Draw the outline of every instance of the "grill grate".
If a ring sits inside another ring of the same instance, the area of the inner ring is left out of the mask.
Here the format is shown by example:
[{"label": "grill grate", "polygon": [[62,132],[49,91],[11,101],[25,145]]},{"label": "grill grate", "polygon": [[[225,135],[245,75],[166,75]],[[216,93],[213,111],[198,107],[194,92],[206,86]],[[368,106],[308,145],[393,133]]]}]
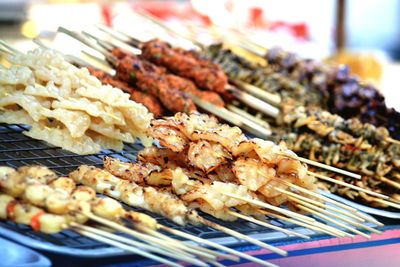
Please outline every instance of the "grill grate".
[{"label": "grill grate", "polygon": [[[38,164],[46,166],[55,171],[61,175],[66,175],[80,165],[84,164],[101,166],[103,157],[108,156],[115,157],[125,161],[130,161],[135,160],[137,151],[143,147],[139,144],[126,144],[123,151],[105,150],[98,154],[81,156],[55,147],[50,146],[44,142],[32,139],[22,134],[24,130],[30,129],[26,126],[16,125],[8,125],[0,124],[0,165],[6,165],[16,168],[24,165],[33,164]],[[57,251],[57,248],[64,248],[58,252],[66,251],[69,248],[86,250],[90,249],[94,250],[107,247],[107,245],[95,241],[82,236],[74,232],[66,230],[60,233],[51,235],[44,234],[33,231],[30,227],[9,222],[4,222],[0,221],[0,226],[33,240],[42,242],[52,247],[52,249]],[[223,240],[227,237],[224,233],[215,230],[209,227],[188,225],[183,227],[179,226],[168,220],[157,215],[146,212],[151,215],[163,224],[195,235],[204,238],[218,240],[219,243],[232,245],[236,245],[243,242],[236,239]],[[288,237],[282,234],[246,221],[238,220],[239,221],[226,223],[221,221],[217,221],[220,225],[225,225],[233,229],[240,230],[241,233],[249,235],[257,235],[257,238],[264,240],[279,239],[279,241],[288,241],[296,238]],[[279,226],[290,229],[300,229],[294,225],[276,220],[273,223]],[[318,235],[308,230],[302,229],[312,235]],[[81,256],[75,252],[74,256]],[[205,215],[208,219],[214,220],[206,215]],[[104,254],[101,256],[108,256]]]}]

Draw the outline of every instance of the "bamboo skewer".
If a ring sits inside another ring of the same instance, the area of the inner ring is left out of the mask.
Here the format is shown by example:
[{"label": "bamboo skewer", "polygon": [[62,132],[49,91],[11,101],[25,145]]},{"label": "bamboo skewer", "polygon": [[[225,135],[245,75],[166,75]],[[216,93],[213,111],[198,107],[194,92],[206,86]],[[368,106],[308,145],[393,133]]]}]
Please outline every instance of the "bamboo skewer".
[{"label": "bamboo skewer", "polygon": [[379,177],[379,181],[380,179],[381,181],[390,185],[396,188],[396,189],[400,189],[400,183],[393,181],[385,177]]},{"label": "bamboo skewer", "polygon": [[146,227],[138,226],[139,229],[144,232],[148,234],[158,238],[166,241],[170,243],[170,244],[174,244],[174,246],[192,254],[208,260],[215,260],[216,258],[216,253],[219,257],[221,253],[210,251],[204,248],[191,246],[191,245],[181,243],[180,241],[175,240],[156,231],[152,229]]},{"label": "bamboo skewer", "polygon": [[400,204],[395,203],[381,199],[377,198],[374,198],[373,201],[387,205],[387,206],[395,208],[400,209]]},{"label": "bamboo skewer", "polygon": [[247,216],[231,210],[227,210],[227,212],[231,215],[256,224],[278,231],[282,232],[288,235],[289,236],[295,236],[306,239],[308,239],[311,237],[292,231],[288,230],[278,226],[262,221],[256,219],[250,216]]},{"label": "bamboo skewer", "polygon": [[296,202],[306,206],[309,208],[311,208],[319,212],[324,213],[328,215],[338,219],[347,223],[355,226],[359,228],[363,228],[371,232],[378,233],[378,234],[382,232],[378,230],[363,224],[356,222],[345,217],[332,212],[327,210],[320,207],[317,207],[312,205],[306,201],[300,199],[295,197],[288,197],[292,200]]},{"label": "bamboo skewer", "polygon": [[384,199],[389,199],[389,197],[385,195],[371,191],[372,190],[365,189],[361,187],[350,184],[345,182],[328,177],[327,176],[316,173],[309,171],[307,171],[308,174],[316,177],[320,179],[328,181],[334,183],[351,188],[355,190],[363,192],[367,194],[371,195]]},{"label": "bamboo skewer", "polygon": [[[232,117],[240,116],[224,108],[220,108],[205,102],[192,95],[190,96],[195,104],[208,111],[211,110],[216,113],[221,117],[226,120],[247,130],[250,130],[253,134],[255,133],[264,138],[270,135],[271,132],[266,130],[252,121],[243,117],[237,118],[236,122],[232,122]],[[361,177],[360,175],[352,173],[348,171],[317,162],[304,158],[298,156],[286,155],[285,156],[294,158],[301,161],[306,163],[312,165],[355,178],[360,179]],[[106,51],[97,49],[97,47],[93,45],[84,38],[78,34],[70,31],[62,27],[59,27],[59,31],[67,34],[102,53],[107,56],[108,60],[114,61],[117,60]],[[269,109],[270,105],[261,104],[260,100],[250,95],[246,95],[244,98],[253,104],[257,103],[264,109]],[[269,111],[277,115],[280,111],[274,107]],[[238,94],[237,89],[231,89],[233,94]],[[98,38],[94,37],[96,41],[100,41]]]},{"label": "bamboo skewer", "polygon": [[191,261],[192,257],[188,258],[186,255],[180,254],[176,254],[166,249],[162,249],[155,246],[151,246],[144,243],[141,243],[137,241],[113,234],[110,233],[106,231],[91,227],[75,223],[71,223],[70,225],[75,228],[79,228],[84,231],[91,232],[94,234],[98,235],[102,235],[109,238],[110,239],[136,247],[148,250],[149,251],[179,260],[184,261]]},{"label": "bamboo skewer", "polygon": [[226,105],[226,106],[228,110],[248,119],[252,121],[269,130],[270,128],[270,127],[269,123],[247,112],[231,104]]},{"label": "bamboo skewer", "polygon": [[261,201],[248,198],[238,195],[227,192],[221,192],[221,194],[234,198],[245,201],[252,204],[268,209],[272,210],[297,219],[304,222],[311,223],[315,222],[315,219],[296,213],[289,210],[284,209]]},{"label": "bamboo skewer", "polygon": [[[227,252],[242,258],[259,264],[265,266],[270,266],[269,264],[264,261],[250,255],[237,251],[227,247],[222,246],[218,244],[211,242],[207,240],[194,240],[196,241],[216,248]],[[169,232],[173,234],[180,235],[187,238],[186,233],[173,229],[169,227],[163,226],[161,229]]]},{"label": "bamboo skewer", "polygon": [[376,225],[381,227],[385,225],[374,218],[363,213],[358,211],[357,210],[354,214],[366,220],[367,221],[369,221],[375,224]]},{"label": "bamboo skewer", "polygon": [[361,222],[364,222],[365,220],[347,211],[342,210],[325,204],[326,203],[319,202],[315,200],[290,192],[281,188],[276,188],[276,190],[287,195],[294,197],[307,202],[316,206],[334,211],[338,213],[342,214],[346,216],[354,219]]},{"label": "bamboo skewer", "polygon": [[[276,253],[282,256],[287,256],[287,251],[281,249],[270,245],[253,238],[247,236],[238,232],[210,221],[202,217],[199,217],[200,221],[204,224],[208,226],[228,234],[234,237],[244,240],[248,242],[266,249]],[[273,264],[272,264],[269,266],[277,266]]]},{"label": "bamboo skewer", "polygon": [[344,209],[351,212],[355,212],[358,210],[349,206],[339,202],[331,199],[322,195],[312,191],[296,185],[294,184],[281,179],[276,179],[276,180],[289,186],[303,193],[307,194],[325,201],[335,205]]},{"label": "bamboo skewer", "polygon": [[290,158],[295,159],[310,165],[314,166],[334,172],[357,179],[361,179],[361,175],[357,174],[341,169],[328,165],[318,162],[301,157],[300,157],[296,155],[282,154],[282,156],[286,156]]},{"label": "bamboo skewer", "polygon": [[227,88],[234,96],[245,104],[246,104],[259,111],[275,119],[277,119],[278,115],[279,115],[280,111],[279,109],[252,95],[239,90],[231,86]]},{"label": "bamboo skewer", "polygon": [[[90,233],[96,236],[101,236],[108,240],[112,240],[118,244],[125,245],[130,245],[131,248],[135,249],[135,251],[130,251],[142,256],[147,257],[146,254],[150,254],[147,251],[138,250],[138,247],[145,248],[153,251],[160,254],[168,254],[161,249],[153,246],[150,246],[136,241],[116,235],[101,229],[95,228],[72,222],[70,225],[65,227],[66,229],[70,229],[70,227],[77,232],[84,236],[92,238],[91,236],[86,235],[86,233]],[[177,264],[172,262],[168,260],[162,259],[168,262],[160,261],[161,262],[169,265],[171,264]],[[115,246],[121,248],[125,250],[126,249],[120,246]],[[151,254],[149,255],[152,256],[158,257],[158,256]],[[159,260],[155,258],[151,258],[157,261]],[[183,265],[178,264],[178,267]],[[97,241],[105,242],[101,240]],[[108,244],[110,243],[104,242]],[[115,243],[110,245],[114,245]]]},{"label": "bamboo skewer", "polygon": [[75,231],[82,235],[90,238],[110,245],[116,247],[120,248],[127,251],[132,252],[150,259],[166,264],[170,266],[179,267],[183,267],[185,266],[167,260],[155,255],[140,250],[133,247],[104,237],[82,229],[79,227],[75,226]]},{"label": "bamboo skewer", "polygon": [[323,227],[319,227],[321,226],[316,223],[312,224],[309,224],[290,218],[271,212],[259,209],[258,211],[263,214],[266,215],[274,217],[280,220],[295,224],[303,227],[309,229],[319,232],[323,233],[337,237],[341,237],[345,236],[344,232],[342,233],[341,234],[342,231],[336,229],[329,226],[323,225]]},{"label": "bamboo skewer", "polygon": [[[313,215],[319,217],[324,220],[328,221],[339,226],[357,234],[361,235],[367,238],[370,238],[370,236],[365,234],[358,230],[345,224],[323,214],[314,210],[314,209],[304,206],[306,205],[300,204],[296,206],[303,210],[308,212]],[[354,237],[354,235],[347,233],[345,234],[349,237]]]},{"label": "bamboo skewer", "polygon": [[261,99],[277,107],[280,107],[281,103],[281,99],[280,95],[276,94],[273,94],[259,88],[253,85],[245,83],[239,80],[230,79],[230,81],[241,89],[244,90],[252,95]]},{"label": "bamboo skewer", "polygon": [[174,35],[182,38],[188,40],[201,49],[204,49],[204,45],[193,38],[187,35],[175,30],[159,20],[159,19],[146,12],[136,11],[136,14],[140,15],[140,16],[145,18],[151,21],[168,32],[173,33]]},{"label": "bamboo skewer", "polygon": [[248,119],[240,114],[237,114],[228,110],[225,108],[219,107],[207,102],[202,100],[194,95],[188,93],[188,95],[196,105],[210,113],[215,115],[237,126],[247,130],[251,133],[259,136],[265,138],[271,135],[271,131],[267,128],[261,126],[252,120]]},{"label": "bamboo skewer", "polygon": [[226,266],[216,261],[209,261],[209,263],[210,263],[217,267],[224,267]]},{"label": "bamboo skewer", "polygon": [[400,140],[397,140],[389,137],[385,139],[386,141],[394,144],[400,145]]},{"label": "bamboo skewer", "polygon": [[[184,254],[185,255],[190,256],[190,254],[188,254],[183,251],[179,248],[176,247],[171,244],[167,244],[163,241],[157,238],[143,234],[133,230],[114,222],[102,218],[90,213],[84,213],[85,217],[86,216],[92,220],[100,223],[119,231],[126,233],[135,237],[143,240],[147,242],[156,243],[157,245],[164,246],[169,245],[168,248],[172,250],[174,250],[180,254]],[[191,263],[200,266],[204,266],[204,267],[208,266],[208,265],[193,258]]]}]

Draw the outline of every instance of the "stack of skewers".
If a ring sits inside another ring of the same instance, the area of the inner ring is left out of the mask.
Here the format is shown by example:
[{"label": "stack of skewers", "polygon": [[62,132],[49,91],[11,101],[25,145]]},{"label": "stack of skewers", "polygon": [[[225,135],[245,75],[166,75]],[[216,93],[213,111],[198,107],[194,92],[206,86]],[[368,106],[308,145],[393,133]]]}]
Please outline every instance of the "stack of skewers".
[{"label": "stack of skewers", "polygon": [[[141,48],[143,52],[140,56],[129,55],[111,43],[100,40],[89,33],[103,48],[109,49],[108,59],[113,60],[116,71],[115,79],[135,86],[144,92],[148,92],[170,106],[172,112],[194,109],[196,104],[210,112],[225,119],[227,115],[220,112],[226,105],[233,115],[240,115],[238,122],[227,119],[227,121],[247,129],[240,124],[241,120],[251,120],[250,126],[259,125],[257,129],[268,127],[266,132],[253,129],[252,133],[278,142],[285,141],[289,147],[305,157],[362,174],[362,180],[355,180],[339,175],[333,180],[321,182],[322,188],[354,200],[370,204],[375,207],[386,207],[397,208],[399,183],[398,158],[399,142],[391,137],[387,129],[360,122],[358,119],[345,120],[340,117],[321,110],[321,105],[326,98],[321,94],[321,90],[308,89],[303,85],[270,68],[262,68],[219,46],[212,46],[203,51],[207,57],[212,58],[215,63],[212,63],[199,53],[172,47],[168,44],[158,40],[141,43],[131,38],[127,42]],[[226,89],[227,79],[253,95],[280,107],[280,114],[268,117],[251,104],[235,100]],[[172,103],[169,98],[162,97],[161,92],[167,89],[149,91],[147,86],[140,82],[140,73],[145,71],[147,63],[147,70],[156,69],[169,88],[179,88],[174,91],[182,96],[174,98]],[[390,195],[390,201],[372,197],[348,187],[343,187],[341,181],[379,193]],[[279,93],[283,100],[266,95],[263,90]],[[134,58],[143,65],[129,64],[126,58]],[[202,71],[188,73],[187,69],[193,69],[195,65]],[[161,72],[159,64],[175,74]],[[229,79],[223,77],[220,67],[228,73]],[[272,135],[266,121],[274,124]],[[316,73],[311,80],[315,83],[319,80]],[[141,70],[134,70],[132,66],[143,66]],[[108,29],[104,30],[116,37],[116,34]],[[196,84],[209,91],[197,89]],[[304,109],[305,104],[310,111]],[[322,104],[325,109],[329,106]],[[115,55],[114,59],[109,55]]]},{"label": "stack of skewers", "polygon": [[[367,221],[380,225],[377,221],[360,213],[355,209],[317,194],[315,179],[325,176],[307,170],[305,162],[349,175],[350,173],[299,157],[287,148],[259,139],[247,139],[239,128],[218,123],[213,117],[196,113],[189,115],[177,112],[173,117],[152,121],[147,134],[157,140],[163,147],[149,147],[139,153],[139,163],[123,163],[113,159],[105,159],[106,170],[89,166],[82,166],[65,178],[60,178],[44,167],[27,167],[16,170],[3,167],[0,172],[0,188],[4,195],[2,218],[32,225],[35,229],[49,232],[56,232],[66,227],[72,227],[78,230],[89,229],[81,225],[89,219],[128,233],[159,245],[161,241],[155,241],[154,236],[174,243],[174,250],[179,252],[176,257],[185,256],[185,261],[204,266],[188,253],[193,253],[202,260],[212,262],[217,257],[233,257],[206,250],[183,245],[153,231],[157,229],[180,233],[160,225],[144,215],[125,211],[116,202],[96,198],[93,190],[121,201],[127,204],[160,214],[181,225],[189,223],[204,224],[282,255],[287,255],[285,251],[251,238],[203,218],[196,210],[200,210],[218,219],[230,221],[241,218],[275,229],[266,219],[265,215],[284,220],[321,232],[335,236],[370,236],[356,228],[378,233],[380,232],[362,223]],[[124,54],[122,58],[129,68],[130,74],[119,61],[114,61],[120,51],[113,50],[115,56],[107,58],[117,67],[117,76],[129,83],[148,90],[155,97],[164,90],[168,92],[173,88],[166,77],[178,78],[144,60],[140,57]],[[273,265],[242,253],[190,236],[191,239],[267,266]],[[118,222],[123,219],[132,220],[139,231],[133,232]],[[358,187],[352,188],[386,200],[387,196]],[[192,100],[192,93],[184,94],[175,88],[179,100],[182,96]],[[106,242],[125,248],[123,244],[106,239]],[[236,89],[229,89],[225,99],[236,93]],[[4,105],[6,109],[27,108],[13,105]],[[337,225],[340,229],[324,224],[325,220]],[[58,98],[60,93],[54,90],[51,97]],[[301,236],[297,233],[279,229],[285,233]],[[111,214],[104,205],[117,211]],[[6,87],[12,92],[21,88]],[[190,111],[189,106],[184,106],[182,111]],[[313,214],[318,220],[303,214]],[[154,237],[143,237],[143,232]],[[207,66],[207,61],[203,60],[202,67]],[[193,101],[202,104],[204,99]],[[93,234],[99,230],[90,228]],[[324,203],[329,202],[335,206],[329,206]],[[82,184],[88,187],[75,187]],[[286,205],[289,210],[279,206]],[[120,238],[113,236],[114,241]],[[182,233],[185,238],[190,238]]]}]

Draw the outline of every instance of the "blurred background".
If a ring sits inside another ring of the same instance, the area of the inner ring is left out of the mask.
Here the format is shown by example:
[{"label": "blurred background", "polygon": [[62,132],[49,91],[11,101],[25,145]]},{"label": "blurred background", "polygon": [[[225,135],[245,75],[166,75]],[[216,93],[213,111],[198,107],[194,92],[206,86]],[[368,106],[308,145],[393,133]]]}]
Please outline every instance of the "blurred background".
[{"label": "blurred background", "polygon": [[[172,38],[159,27],[135,14],[135,10],[144,10],[163,20],[175,29],[207,44],[234,39],[238,34],[268,48],[278,46],[306,57],[337,63],[349,64],[353,72],[361,77],[364,81],[376,84],[384,93],[388,100],[388,105],[399,109],[397,85],[400,81],[400,44],[400,0],[328,0],[324,1],[312,0],[293,1],[289,0],[274,1],[270,0],[191,0],[169,1],[102,1],[54,0],[48,1],[0,0],[0,37],[20,49],[29,49],[35,46],[27,39],[36,38],[47,39],[57,48],[72,54],[79,50],[77,42],[62,34],[55,34],[59,25],[75,30],[87,29],[98,24],[105,24],[144,40],[157,36],[165,39]],[[190,46],[190,43],[181,40],[179,46]],[[237,39],[232,41],[241,42]]]}]

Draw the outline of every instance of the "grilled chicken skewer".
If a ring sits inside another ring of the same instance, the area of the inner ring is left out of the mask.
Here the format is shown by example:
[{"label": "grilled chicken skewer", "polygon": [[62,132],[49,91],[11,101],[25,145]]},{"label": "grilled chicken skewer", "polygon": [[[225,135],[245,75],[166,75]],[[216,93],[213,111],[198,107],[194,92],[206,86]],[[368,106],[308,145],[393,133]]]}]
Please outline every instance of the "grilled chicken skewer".
[{"label": "grilled chicken skewer", "polygon": [[[234,79],[229,78],[229,82],[230,81],[241,89],[270,103],[273,105],[279,105],[280,101],[280,97],[278,95],[269,93],[261,90],[250,85]],[[161,21],[150,14],[136,11],[136,13],[147,19],[148,19],[164,29],[166,31],[191,42],[202,50],[206,49],[206,47],[194,39],[182,34],[174,29],[169,27]],[[124,38],[122,38],[111,29],[104,26],[99,26],[98,28],[103,31],[109,34],[113,37],[120,41],[127,43],[133,46],[137,46],[141,44],[137,39],[120,32],[118,32],[124,36]],[[218,68],[212,65],[208,60],[196,53],[191,51],[183,51],[180,49],[175,49],[177,53],[183,56],[189,54],[193,60],[197,61],[208,67],[212,66],[211,71],[216,69],[220,70],[219,65]]]},{"label": "grilled chicken skewer", "polygon": [[[169,191],[161,191],[154,187],[148,186],[141,186],[132,181],[121,179],[104,170],[89,166],[82,166],[68,175],[77,182],[94,188],[98,192],[120,200],[128,205],[142,208],[146,210],[160,214],[181,225],[185,225],[189,223],[200,224],[205,223],[210,226],[218,227],[218,225],[212,223],[199,216],[196,211],[188,208],[179,198]],[[259,245],[275,251],[282,254],[282,251],[260,242],[255,242]],[[254,258],[251,258],[252,261],[271,267],[271,263],[260,261]],[[148,171],[151,171],[151,165],[149,169],[143,168],[141,175],[145,176]],[[242,257],[245,255],[234,254]],[[248,241],[256,241],[248,238]],[[230,249],[229,253],[234,253]],[[219,249],[226,249],[219,247]]]},{"label": "grilled chicken skewer", "polygon": [[[59,178],[51,171],[44,167],[38,166],[21,167],[18,171],[7,171],[6,175],[2,176],[1,182],[2,190],[16,197],[20,197],[32,204],[42,207],[53,213],[62,215],[74,222],[84,223],[89,219],[99,221],[97,217],[103,218],[110,221],[121,223],[121,219],[126,219],[132,222],[136,225],[140,224],[145,227],[154,229],[157,223],[154,219],[144,214],[132,211],[129,212],[124,210],[121,204],[110,198],[102,198],[96,197],[95,191],[89,187],[81,186],[76,186],[72,179],[64,177]],[[207,266],[197,260],[181,254],[179,250],[173,249],[174,245],[169,242],[170,250],[166,255],[173,254],[176,259],[183,260],[201,266]],[[164,242],[155,240],[154,238],[148,238],[144,235],[139,233],[134,233],[135,237],[151,243],[155,242],[159,246],[163,246]],[[191,249],[191,245],[180,247],[205,257],[209,255]],[[152,248],[146,245],[146,249]],[[132,234],[133,230],[128,232]],[[170,240],[176,243],[176,240]]]},{"label": "grilled chicken skewer", "polygon": [[[46,212],[46,211],[34,205],[16,199],[9,195],[0,193],[0,220],[9,220],[17,223],[31,226],[33,230],[47,234],[54,234],[67,229],[78,232],[80,234],[103,243],[105,243],[142,256],[170,266],[180,267],[184,266],[139,249],[147,246],[146,244],[131,240],[129,240],[130,246],[114,241],[119,238],[105,231],[90,227],[71,221],[71,218],[65,215],[58,215]],[[169,256],[164,251],[154,247],[148,246],[147,250]],[[96,235],[90,234],[90,231],[96,231]]]},{"label": "grilled chicken skewer", "polygon": [[[232,96],[249,105],[251,105],[266,114],[271,116],[276,117],[279,111],[274,107],[263,101],[262,101],[255,97],[237,89],[231,85],[228,85],[226,76],[219,66],[206,59],[200,58],[194,51],[188,51],[178,48],[172,48],[168,43],[158,40],[153,40],[148,42],[142,43],[137,42],[136,46],[142,48],[142,57],[153,63],[166,68],[170,71],[180,76],[192,80],[200,88],[216,92],[225,97],[232,98]],[[98,40],[95,36],[89,35],[97,40]],[[65,32],[67,30],[61,29]],[[98,42],[102,44],[105,42]]]}]

